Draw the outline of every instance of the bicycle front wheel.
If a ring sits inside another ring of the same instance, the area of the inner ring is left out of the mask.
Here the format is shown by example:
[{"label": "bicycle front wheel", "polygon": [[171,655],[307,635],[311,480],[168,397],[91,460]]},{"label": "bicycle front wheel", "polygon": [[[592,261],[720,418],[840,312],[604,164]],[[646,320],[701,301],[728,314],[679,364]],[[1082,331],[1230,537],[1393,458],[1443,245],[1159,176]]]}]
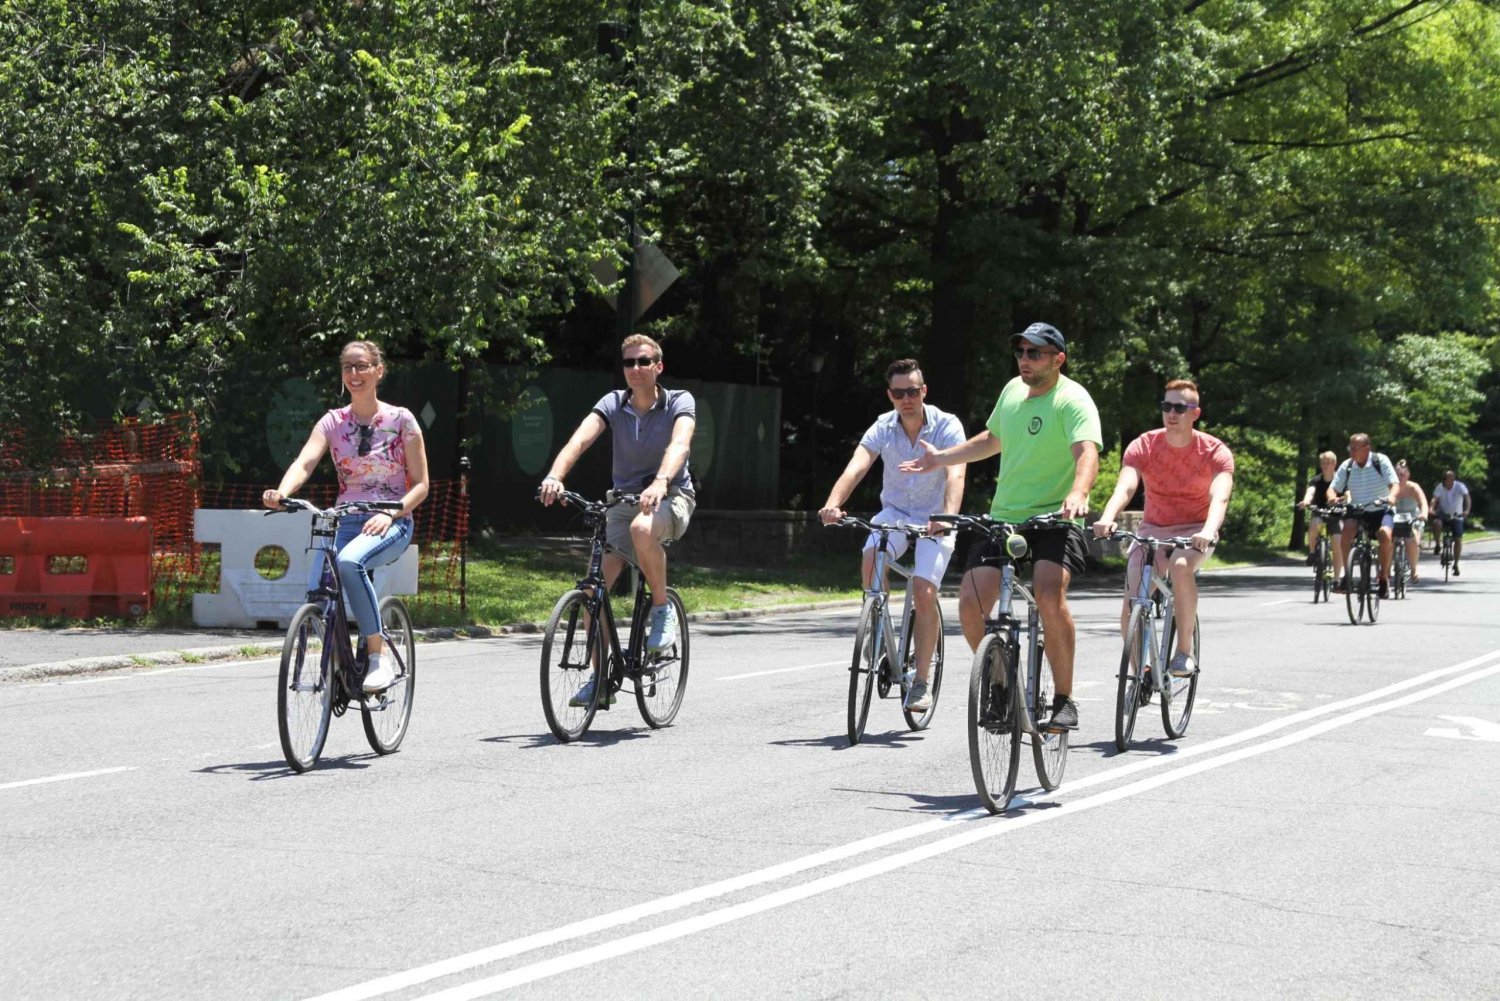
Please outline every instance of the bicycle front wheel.
[{"label": "bicycle front wheel", "polygon": [[[1031,719],[1038,732],[1031,739],[1034,764],[1040,784],[1045,791],[1052,791],[1061,783],[1067,760],[1070,737],[1068,730],[1050,731],[1043,728],[1054,699],[1055,687],[1051,672],[1043,656],[1041,638],[1039,634],[1029,645],[1028,662],[1028,673],[1035,699],[1031,711]],[[1039,623],[1035,628],[1041,633]]]},{"label": "bicycle front wheel", "polygon": [[1347,614],[1351,624],[1358,624],[1362,613],[1361,599],[1354,573],[1357,554],[1351,553],[1346,561],[1345,572],[1343,580]]},{"label": "bicycle front wheel", "polygon": [[1363,609],[1366,617],[1371,625],[1375,624],[1379,613],[1380,598],[1378,588],[1378,576],[1373,554],[1367,549],[1363,557],[1361,566]]},{"label": "bicycle front wheel", "polygon": [[[971,770],[982,803],[992,813],[1001,813],[1007,808],[1015,790],[1019,764],[1020,742],[1019,700],[1013,696],[1011,683],[1017,680],[1013,669],[1017,650],[996,634],[986,634],[976,651],[971,670],[968,707],[968,723]],[[991,680],[1000,680],[1001,684],[992,685]]]},{"label": "bicycle front wheel", "polygon": [[1394,599],[1401,600],[1406,597],[1406,588],[1410,573],[1405,550],[1405,540],[1397,540],[1395,544],[1396,550],[1393,559],[1391,579],[1391,594]]},{"label": "bicycle front wheel", "polygon": [[1314,573],[1313,604],[1328,600],[1328,541],[1320,536],[1315,546],[1314,553]]},{"label": "bicycle front wheel", "polygon": [[370,746],[379,754],[390,754],[398,748],[408,728],[413,703],[415,680],[415,637],[409,612],[404,602],[395,596],[387,596],[379,604],[379,615],[384,645],[383,657],[390,658],[395,674],[392,684],[382,692],[365,695],[360,701],[363,726]]},{"label": "bicycle front wheel", "polygon": [[285,638],[280,664],[278,688],[278,726],[281,745],[288,765],[297,772],[304,772],[316,762],[325,744],[333,707],[332,650],[326,648],[324,614],[321,605],[309,603],[300,607],[292,618]]},{"label": "bicycle front wheel", "polygon": [[[1201,669],[1187,678],[1179,678],[1171,675],[1163,665],[1158,671],[1158,683],[1164,729],[1169,738],[1176,739],[1186,734],[1193,710]],[[1178,626],[1175,613],[1168,620],[1163,651],[1176,651],[1176,633]],[[1191,652],[1195,665],[1200,665],[1200,632],[1198,620],[1194,617]],[[1166,664],[1170,664],[1170,654],[1162,659]]]},{"label": "bicycle front wheel", "polygon": [[1119,668],[1115,722],[1115,741],[1118,751],[1123,752],[1129,749],[1138,712],[1143,698],[1149,701],[1149,694],[1143,685],[1147,651],[1145,611],[1137,605],[1131,612]]},{"label": "bicycle front wheel", "polygon": [[847,734],[850,745],[859,743],[865,728],[876,678],[880,672],[884,644],[879,627],[882,611],[875,599],[867,599],[864,604],[856,632],[848,684]]},{"label": "bicycle front wheel", "polygon": [[687,681],[689,664],[689,643],[688,624],[685,607],[677,591],[669,587],[667,591],[668,602],[674,609],[678,626],[678,638],[676,644],[660,654],[647,655],[642,674],[636,683],[637,704],[644,720],[652,728],[665,727],[673,722],[681,706]]},{"label": "bicycle front wheel", "polygon": [[[937,608],[937,637],[929,672],[928,681],[931,704],[925,712],[914,714],[905,708],[906,683],[902,684],[903,714],[909,728],[914,731],[923,730],[929,725],[936,711],[942,682],[944,655],[944,622],[940,604]],[[914,623],[908,623],[905,633],[906,638],[902,655],[903,679],[905,675],[905,669],[909,664],[914,670],[916,661],[915,648]],[[908,611],[908,618],[915,613]]]},{"label": "bicycle front wheel", "polygon": [[[594,718],[607,681],[601,667],[606,661],[601,620],[587,616],[588,595],[576,589],[568,592],[557,602],[545,627],[540,666],[541,695],[545,717],[553,734],[562,742],[574,741],[586,732]],[[593,683],[586,697],[579,697],[589,682]]]}]

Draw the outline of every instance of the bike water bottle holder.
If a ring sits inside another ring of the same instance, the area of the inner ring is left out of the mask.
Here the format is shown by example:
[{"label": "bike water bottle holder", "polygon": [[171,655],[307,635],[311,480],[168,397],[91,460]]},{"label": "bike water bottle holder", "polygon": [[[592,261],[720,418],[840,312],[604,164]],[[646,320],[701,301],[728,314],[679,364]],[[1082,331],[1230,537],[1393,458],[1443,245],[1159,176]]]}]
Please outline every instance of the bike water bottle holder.
[{"label": "bike water bottle holder", "polygon": [[330,538],[335,538],[338,518],[329,514],[320,513],[314,515],[311,533],[313,537]]}]

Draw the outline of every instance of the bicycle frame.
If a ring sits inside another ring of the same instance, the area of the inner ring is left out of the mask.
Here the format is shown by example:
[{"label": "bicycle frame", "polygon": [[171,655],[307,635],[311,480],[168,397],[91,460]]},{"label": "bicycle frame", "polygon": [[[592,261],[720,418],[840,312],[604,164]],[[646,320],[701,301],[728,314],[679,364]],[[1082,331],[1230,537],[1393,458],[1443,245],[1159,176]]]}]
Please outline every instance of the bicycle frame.
[{"label": "bicycle frame", "polygon": [[[1146,545],[1145,560],[1136,594],[1131,600],[1131,606],[1141,608],[1147,631],[1147,649],[1143,652],[1148,662],[1142,666],[1159,668],[1170,661],[1171,652],[1166,649],[1167,634],[1162,633],[1158,649],[1157,623],[1167,621],[1175,609],[1175,600],[1169,579],[1160,575],[1155,566],[1156,551],[1164,544],[1157,542]],[[1160,684],[1162,679],[1159,673],[1153,677],[1154,683]]]},{"label": "bicycle frame", "polygon": [[[901,564],[889,550],[889,534],[897,529],[880,530],[880,539],[875,551],[870,585],[865,592],[865,601],[875,601],[879,610],[878,626],[879,640],[886,654],[886,663],[903,672],[906,666],[900,662],[900,650],[907,649],[908,627],[915,629],[915,619],[905,611],[914,608],[914,570]],[[905,580],[902,628],[897,631],[891,618],[889,606],[890,593],[886,573],[892,570]],[[898,677],[889,679],[893,683],[900,681]]]},{"label": "bicycle frame", "polygon": [[[1030,736],[1039,739],[1043,736],[1035,725],[1033,709],[1037,709],[1037,687],[1040,676],[1042,655],[1039,625],[1039,614],[1033,594],[1019,578],[1014,560],[1007,558],[1000,564],[1001,578],[1000,592],[993,614],[985,619],[985,631],[994,633],[1019,647],[1022,624],[1013,613],[1015,599],[1019,597],[1027,608],[1026,628],[1028,637],[1026,656],[1026,676],[1024,690],[1021,694],[1025,701],[1017,706],[1022,728]],[[1008,679],[1012,691],[1017,691],[1017,677]],[[1019,673],[1021,665],[1017,662],[1012,669]]]}]

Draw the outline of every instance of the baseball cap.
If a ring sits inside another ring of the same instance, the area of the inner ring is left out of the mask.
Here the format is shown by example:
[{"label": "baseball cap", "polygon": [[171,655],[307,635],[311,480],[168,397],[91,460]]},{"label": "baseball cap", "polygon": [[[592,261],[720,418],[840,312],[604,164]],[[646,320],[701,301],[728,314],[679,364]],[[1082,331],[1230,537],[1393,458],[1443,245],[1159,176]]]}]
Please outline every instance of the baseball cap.
[{"label": "baseball cap", "polygon": [[1061,332],[1051,325],[1043,322],[1038,322],[1030,325],[1024,330],[1014,335],[1012,339],[1024,339],[1032,344],[1039,346],[1045,345],[1055,348],[1060,351],[1066,352],[1067,348],[1065,339]]}]

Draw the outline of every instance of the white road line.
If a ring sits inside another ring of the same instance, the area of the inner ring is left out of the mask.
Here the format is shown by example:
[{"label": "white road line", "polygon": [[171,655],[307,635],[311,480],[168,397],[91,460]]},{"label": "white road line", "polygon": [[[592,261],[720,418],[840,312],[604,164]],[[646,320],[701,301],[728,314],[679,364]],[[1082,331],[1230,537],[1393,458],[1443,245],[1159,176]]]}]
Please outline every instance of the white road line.
[{"label": "white road line", "polygon": [[117,668],[108,669],[111,673],[81,678],[60,678],[44,681],[21,683],[12,686],[17,689],[98,684],[124,681],[166,674],[244,666],[251,666],[263,663],[278,664],[280,655],[243,660],[232,658],[203,663],[151,669]]},{"label": "white road line", "polygon": [[5,790],[29,786],[81,779],[135,770],[135,766],[124,766],[84,772],[72,773],[0,784],[0,790]]},{"label": "white road line", "polygon": [[819,663],[733,675],[716,678],[715,681],[734,681],[785,673],[797,672],[812,669],[844,665],[848,663],[847,658],[842,660],[821,662]]},{"label": "white road line", "polygon": [[698,933],[897,870],[1002,835],[1106,805],[1234,763],[1276,751],[1378,714],[1422,701],[1456,688],[1500,673],[1500,664],[1493,664],[1444,683],[1345,714],[1292,733],[1045,810],[1009,817],[794,887],[555,958],[423,996],[419,1001],[469,1001]]},{"label": "white road line", "polygon": [[1301,598],[1289,598],[1260,604],[1258,607],[1269,607],[1297,602],[1306,600]]},{"label": "white road line", "polygon": [[[989,817],[987,811],[977,808],[838,846],[780,864],[584,920],[324,994],[308,1001],[361,1001],[428,982],[531,951],[637,921],[800,873],[894,844],[943,830],[945,826]],[[1435,670],[1374,691],[1263,723],[1246,731],[1207,742],[1166,755],[1152,756],[1068,783],[1050,796],[1056,800],[1098,785],[1207,754],[1314,718],[1369,702],[1452,675],[1500,657],[1500,649],[1455,665]],[[1422,697],[1438,692],[1434,689],[1424,689]],[[1062,812],[1054,809],[1038,816]]]}]

